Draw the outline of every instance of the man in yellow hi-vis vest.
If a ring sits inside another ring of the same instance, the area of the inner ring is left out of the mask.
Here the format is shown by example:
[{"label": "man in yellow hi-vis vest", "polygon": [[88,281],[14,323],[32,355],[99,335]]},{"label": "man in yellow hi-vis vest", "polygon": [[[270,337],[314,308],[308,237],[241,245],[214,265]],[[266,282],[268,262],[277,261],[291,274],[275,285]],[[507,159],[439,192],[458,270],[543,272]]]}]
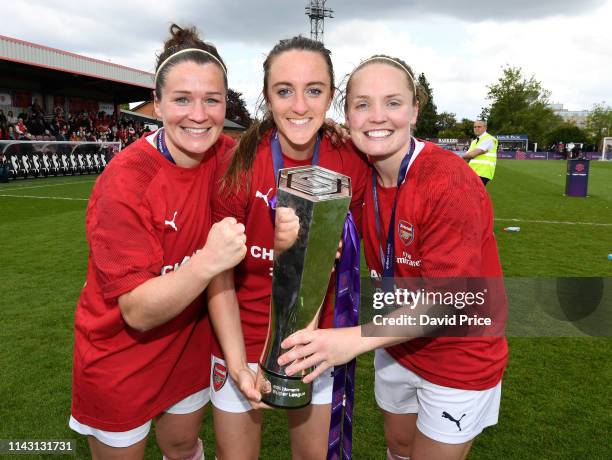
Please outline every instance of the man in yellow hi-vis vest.
[{"label": "man in yellow hi-vis vest", "polygon": [[468,151],[463,156],[469,163],[470,167],[478,174],[485,186],[493,178],[495,170],[496,164],[498,141],[495,137],[486,132],[487,125],[485,121],[481,120],[475,120],[473,127],[476,138],[471,143]]}]

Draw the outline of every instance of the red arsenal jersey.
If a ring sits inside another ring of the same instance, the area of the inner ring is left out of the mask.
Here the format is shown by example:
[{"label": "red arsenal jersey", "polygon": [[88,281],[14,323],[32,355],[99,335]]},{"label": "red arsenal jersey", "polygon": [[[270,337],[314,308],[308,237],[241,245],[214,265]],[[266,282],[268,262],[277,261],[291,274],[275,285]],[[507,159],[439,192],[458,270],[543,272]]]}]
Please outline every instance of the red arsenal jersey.
[{"label": "red arsenal jersey", "polygon": [[141,425],[188,395],[208,387],[210,367],[210,326],[202,296],[198,297],[177,317],[147,332],[140,332],[129,327],[122,318],[117,298],[148,280],[176,270],[204,245],[211,223],[209,203],[217,157],[236,144],[232,139],[222,136],[206,155],[200,165],[192,169],[181,168],[168,161],[143,137],[114,157],[95,185],[87,208],[86,226],[89,249],[87,281],[78,302],[75,319],[72,416],[80,422],[106,431],[126,431]]},{"label": "red arsenal jersey", "polygon": [[[399,193],[395,221],[395,278],[437,278],[474,277],[503,278],[493,227],[493,215],[490,199],[479,178],[461,158],[430,143],[426,143],[413,161]],[[507,345],[504,337],[437,337],[414,339],[386,349],[390,354],[404,366],[429,381],[444,386],[472,390],[480,390],[493,387],[500,381],[507,361]],[[377,189],[382,225],[380,239],[377,232],[373,192],[370,185],[366,193],[363,220],[363,235],[366,260],[373,275],[381,276],[380,247],[385,248],[390,215],[397,191],[396,187],[385,188],[379,185]],[[507,309],[506,303],[502,303],[498,308]],[[403,234],[398,230],[399,226],[406,230]]]},{"label": "red arsenal jersey", "polygon": [[[269,203],[276,193],[276,187],[272,155],[270,144],[270,132],[260,142],[251,170],[245,176],[240,189],[227,192],[221,191],[213,196],[213,223],[231,215],[245,225],[247,238],[247,256],[234,270],[235,287],[240,309],[241,321],[248,361],[255,362],[259,360],[267,335],[272,282],[274,227]],[[357,222],[359,222],[362,208],[364,190],[369,178],[369,168],[363,156],[355,152],[351,143],[339,147],[333,146],[327,136],[323,136],[320,144],[319,159],[319,166],[347,175],[351,178],[353,192],[351,210]],[[322,316],[321,327],[331,327],[333,323],[333,306],[331,302],[330,287]],[[299,162],[283,155],[285,168],[311,164],[311,159]],[[213,353],[218,356],[222,356],[222,351],[216,342],[213,346]],[[227,167],[219,168],[217,181],[221,179]],[[231,160],[229,156],[226,161],[227,166]]]}]

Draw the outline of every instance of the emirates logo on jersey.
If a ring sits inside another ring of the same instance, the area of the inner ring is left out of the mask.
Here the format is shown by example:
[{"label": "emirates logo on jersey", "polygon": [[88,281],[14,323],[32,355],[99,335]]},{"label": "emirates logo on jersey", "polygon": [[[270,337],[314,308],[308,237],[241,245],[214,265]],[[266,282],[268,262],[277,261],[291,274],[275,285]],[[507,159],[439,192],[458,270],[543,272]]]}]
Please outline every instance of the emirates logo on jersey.
[{"label": "emirates logo on jersey", "polygon": [[219,392],[224,385],[227,379],[227,371],[226,367],[222,364],[218,362],[216,362],[213,369],[213,387],[215,391]]},{"label": "emirates logo on jersey", "polygon": [[409,246],[413,242],[414,238],[414,225],[401,219],[398,223],[398,233],[400,240],[405,246]]}]

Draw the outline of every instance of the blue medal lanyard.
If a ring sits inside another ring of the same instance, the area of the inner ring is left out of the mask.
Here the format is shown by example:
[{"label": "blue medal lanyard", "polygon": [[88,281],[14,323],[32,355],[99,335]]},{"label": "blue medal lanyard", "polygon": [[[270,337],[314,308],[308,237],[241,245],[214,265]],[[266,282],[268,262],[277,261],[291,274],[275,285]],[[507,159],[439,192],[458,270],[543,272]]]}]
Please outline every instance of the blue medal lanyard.
[{"label": "blue medal lanyard", "polygon": [[409,150],[402,160],[399,171],[397,182],[397,190],[394,201],[387,234],[387,241],[386,252],[383,252],[381,226],[382,228],[377,190],[377,175],[375,169],[372,169],[372,188],[374,203],[376,221],[376,227],[379,244],[380,255],[383,268],[383,277],[391,279],[394,277],[394,267],[395,263],[394,256],[395,252],[394,248],[395,244],[395,216],[397,204],[401,186],[405,181],[411,159],[415,150],[415,141],[412,137]]},{"label": "blue medal lanyard", "polygon": [[161,128],[157,137],[157,148],[160,153],[169,161],[174,164],[176,164],[167,147],[165,140],[165,132],[164,128]]},{"label": "blue medal lanyard", "polygon": [[[273,160],[274,173],[275,177],[275,188],[277,184],[279,170],[284,168],[284,163],[282,150],[278,136],[278,132],[274,130],[271,137],[271,148]],[[317,136],[312,159],[311,164],[314,165],[318,165],[319,159],[320,139],[320,135],[317,134]]]}]

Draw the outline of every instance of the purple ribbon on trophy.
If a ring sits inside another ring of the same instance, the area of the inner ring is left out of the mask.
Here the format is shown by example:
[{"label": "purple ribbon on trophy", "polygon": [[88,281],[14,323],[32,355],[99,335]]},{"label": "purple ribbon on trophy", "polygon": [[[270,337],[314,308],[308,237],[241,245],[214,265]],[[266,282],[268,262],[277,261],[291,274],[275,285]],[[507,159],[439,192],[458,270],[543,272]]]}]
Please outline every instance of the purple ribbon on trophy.
[{"label": "purple ribbon on trophy", "polygon": [[275,222],[275,214],[277,199],[276,195],[269,200],[269,211],[272,219],[273,225]]},{"label": "purple ribbon on trophy", "polygon": [[[336,291],[334,311],[334,328],[357,326],[359,319],[360,293],[360,241],[356,226],[350,211],[345,222],[342,237],[343,246],[340,259],[336,268]],[[352,430],[354,395],[354,386],[356,363],[356,359],[352,359],[349,363],[334,367],[333,376],[333,389],[327,460],[351,459],[352,451]]]}]

